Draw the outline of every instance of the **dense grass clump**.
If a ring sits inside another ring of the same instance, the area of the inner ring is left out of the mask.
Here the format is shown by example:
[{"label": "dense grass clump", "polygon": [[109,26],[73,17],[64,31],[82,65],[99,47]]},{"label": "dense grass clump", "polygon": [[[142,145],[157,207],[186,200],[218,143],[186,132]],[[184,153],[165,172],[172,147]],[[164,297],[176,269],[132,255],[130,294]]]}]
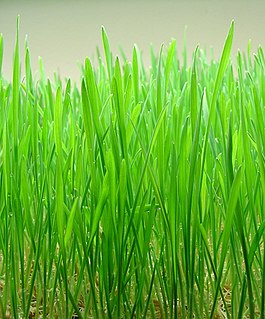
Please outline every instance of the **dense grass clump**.
[{"label": "dense grass clump", "polygon": [[220,61],[208,61],[204,52],[198,48],[194,52],[192,64],[187,66],[185,55],[182,64],[178,58],[175,40],[157,55],[151,52],[151,66],[148,70],[143,64],[139,49],[134,47],[131,62],[124,57],[113,59],[106,33],[102,28],[104,58],[98,57],[98,67],[94,69],[89,59],[85,60],[80,88],[69,80],[63,83],[58,76],[52,81],[46,79],[42,69],[38,82],[33,77],[27,44],[25,50],[25,77],[21,79],[18,34],[14,54],[13,79],[9,84],[2,73],[3,40],[0,36],[0,314],[2,318],[265,318],[265,249],[265,59],[261,47],[253,58],[239,52],[233,65],[230,58],[234,26],[232,22]]}]

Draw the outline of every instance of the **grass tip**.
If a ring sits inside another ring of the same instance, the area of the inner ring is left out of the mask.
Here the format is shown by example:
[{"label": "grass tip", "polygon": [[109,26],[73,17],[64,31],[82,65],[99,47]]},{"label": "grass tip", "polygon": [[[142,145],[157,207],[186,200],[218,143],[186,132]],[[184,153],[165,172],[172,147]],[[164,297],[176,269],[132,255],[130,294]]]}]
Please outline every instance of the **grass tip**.
[{"label": "grass tip", "polygon": [[105,25],[101,25],[101,32],[106,34],[106,30],[104,26]]}]

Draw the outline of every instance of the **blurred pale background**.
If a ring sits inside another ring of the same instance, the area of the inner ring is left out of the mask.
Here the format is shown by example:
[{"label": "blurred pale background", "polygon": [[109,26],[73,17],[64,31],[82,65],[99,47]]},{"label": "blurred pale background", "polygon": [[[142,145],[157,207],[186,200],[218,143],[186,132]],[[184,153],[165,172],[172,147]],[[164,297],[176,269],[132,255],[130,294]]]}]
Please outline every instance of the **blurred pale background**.
[{"label": "blurred pale background", "polygon": [[129,59],[135,42],[142,51],[145,63],[149,64],[149,48],[151,42],[158,53],[161,43],[168,44],[172,38],[177,39],[178,50],[182,52],[185,26],[187,26],[187,45],[189,56],[198,43],[203,48],[213,47],[216,57],[220,54],[231,20],[235,19],[235,33],[233,51],[234,57],[239,47],[242,51],[247,49],[248,40],[252,39],[252,51],[256,51],[258,44],[265,48],[265,1],[240,1],[180,0],[176,1],[164,0],[131,1],[111,0],[86,1],[82,0],[70,1],[28,1],[24,0],[16,1],[8,1],[0,0],[0,31],[4,37],[4,60],[3,70],[5,77],[10,78],[12,70],[12,60],[15,37],[16,21],[17,13],[21,17],[20,29],[21,51],[23,57],[24,36],[28,35],[28,40],[34,73],[38,71],[38,57],[42,56],[47,76],[51,77],[54,71],[59,71],[62,76],[70,76],[78,80],[79,72],[78,61],[82,63],[86,56],[95,57],[97,44],[102,50],[101,39],[101,25],[105,26],[108,34],[113,52],[118,55],[121,45]]}]

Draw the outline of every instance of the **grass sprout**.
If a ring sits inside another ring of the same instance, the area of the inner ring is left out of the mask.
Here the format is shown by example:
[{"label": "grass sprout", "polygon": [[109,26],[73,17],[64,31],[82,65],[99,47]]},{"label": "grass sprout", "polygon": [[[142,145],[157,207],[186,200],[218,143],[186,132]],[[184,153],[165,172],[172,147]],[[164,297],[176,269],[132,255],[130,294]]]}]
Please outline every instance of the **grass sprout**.
[{"label": "grass sprout", "polygon": [[25,70],[21,71],[19,47],[19,21],[18,17],[12,81],[6,80],[2,71],[4,46],[4,38],[0,36],[0,318],[265,318],[265,254],[264,250],[265,228],[265,58],[261,47],[252,58],[250,43],[246,54],[239,51],[234,62],[230,58],[234,32],[234,21],[230,26],[220,59],[208,61],[205,51],[196,47],[190,66],[185,48],[183,63],[179,56],[175,39],[157,54],[151,49],[151,67],[146,69],[139,47],[135,46],[130,61],[122,51],[122,59],[113,56],[106,31],[102,26],[103,53],[97,52],[98,62],[96,68],[87,57],[82,68],[80,87],[70,79],[62,80],[57,74],[52,81],[46,77],[41,59],[39,79],[35,77],[31,65],[28,45],[25,41]]}]

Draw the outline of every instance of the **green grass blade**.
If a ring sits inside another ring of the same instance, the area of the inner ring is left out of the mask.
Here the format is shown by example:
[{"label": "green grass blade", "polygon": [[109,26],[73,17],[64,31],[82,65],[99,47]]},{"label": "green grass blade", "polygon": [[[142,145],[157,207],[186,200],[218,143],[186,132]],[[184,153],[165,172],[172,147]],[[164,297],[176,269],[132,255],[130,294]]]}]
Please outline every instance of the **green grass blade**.
[{"label": "green grass blade", "polygon": [[4,35],[0,34],[0,78],[2,78],[2,70],[3,54],[4,49],[3,46],[3,36]]},{"label": "green grass blade", "polygon": [[242,173],[242,169],[240,168],[239,168],[235,176],[231,189],[227,206],[226,213],[226,217],[224,227],[224,231],[222,237],[222,247],[220,261],[219,265],[217,281],[216,286],[216,290],[212,309],[211,314],[211,318],[213,318],[215,308],[217,300],[218,292],[220,288],[220,287],[222,276],[225,260],[227,253],[230,236],[230,233],[232,228],[234,215],[239,195],[241,184]]}]

